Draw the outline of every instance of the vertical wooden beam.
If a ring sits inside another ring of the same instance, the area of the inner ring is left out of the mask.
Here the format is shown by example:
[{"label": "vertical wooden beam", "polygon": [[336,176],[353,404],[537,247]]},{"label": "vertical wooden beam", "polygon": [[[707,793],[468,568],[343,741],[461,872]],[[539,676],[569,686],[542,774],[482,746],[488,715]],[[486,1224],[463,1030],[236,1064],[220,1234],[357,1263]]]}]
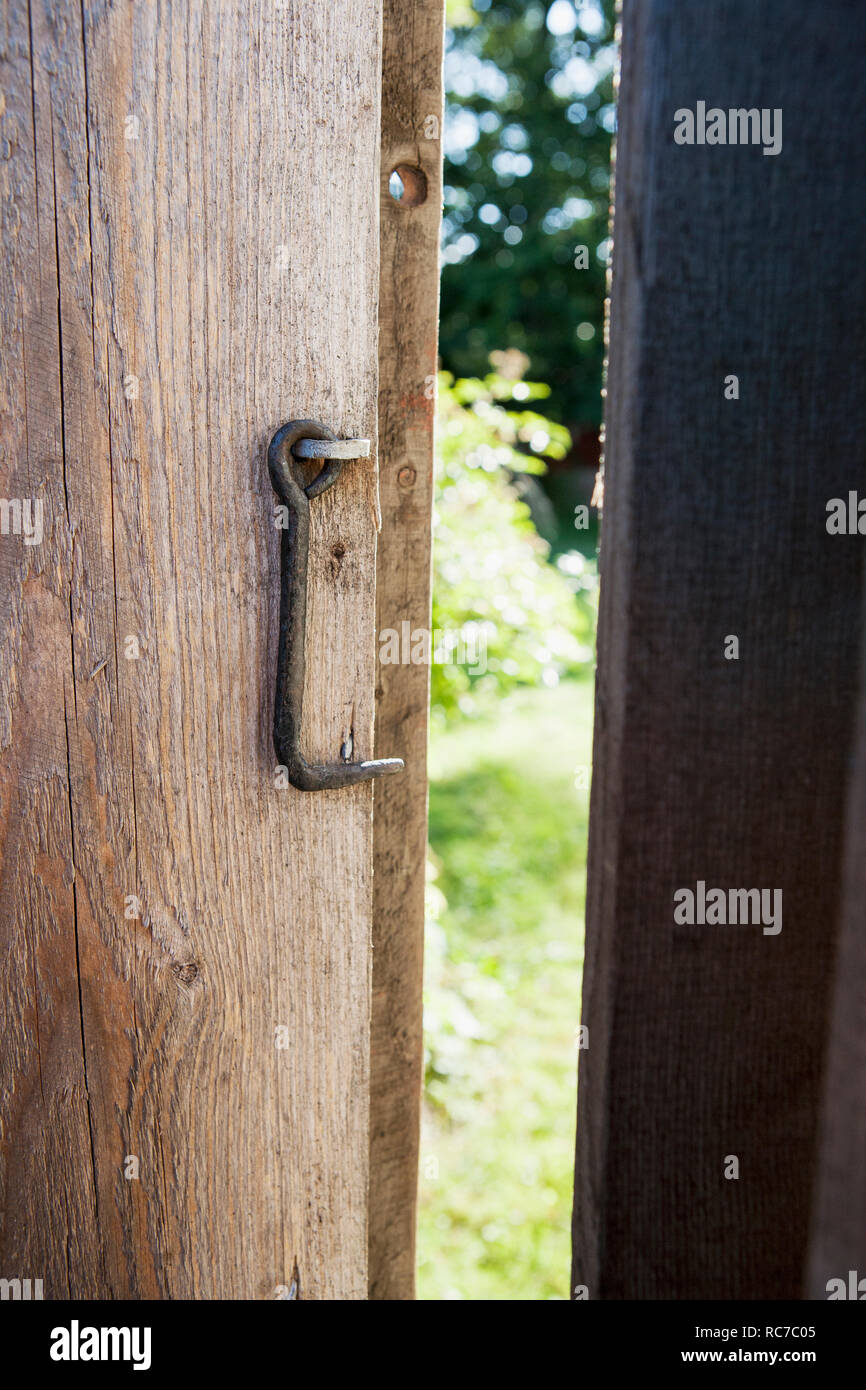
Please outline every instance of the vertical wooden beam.
[{"label": "vertical wooden beam", "polygon": [[[828,1290],[831,1280],[841,1280],[850,1298],[849,1271],[857,1271],[857,1283],[866,1277],[866,910],[866,686],[866,621],[863,621],[857,737],[851,773],[846,822],[846,846],[841,915],[827,1062],[824,1079],[819,1172],[812,1227],[810,1259],[810,1297],[827,1300],[830,1292],[840,1293],[838,1284]],[[854,1296],[862,1301],[866,1287],[862,1285]],[[862,610],[866,616],[866,590]]]},{"label": "vertical wooden beam", "polygon": [[[434,398],[437,362],[438,258],[441,200],[443,0],[385,0],[382,105],[380,337],[379,354],[380,483],[382,518],[377,567],[377,630],[429,629]],[[403,756],[407,772],[376,786],[374,823],[373,998],[371,1061],[370,1298],[410,1299],[414,1296],[415,1220],[422,1069],[422,964],[427,815],[426,753],[430,671],[425,665],[379,665],[377,677],[376,756]],[[390,174],[403,167],[406,194],[399,203],[389,192]]]},{"label": "vertical wooden beam", "polygon": [[[44,501],[43,544],[0,535],[4,579],[0,628],[0,858],[4,1020],[0,1096],[0,1276],[43,1278],[46,1298],[367,1298],[368,1075],[372,866],[371,785],[310,796],[278,784],[271,734],[279,600],[279,538],[264,453],[272,430],[289,417],[318,417],[340,434],[376,436],[381,0],[295,0],[291,6],[233,0],[142,5],[39,0],[5,6],[2,50],[3,370],[0,387],[1,494]],[[375,467],[359,460],[313,508],[306,744],[309,757],[333,761],[350,732],[357,758],[372,755],[374,667]]]},{"label": "vertical wooden beam", "polygon": [[[593,1298],[783,1298],[801,1295],[814,1172],[818,1105],[840,891],[844,791],[854,718],[863,538],[828,535],[826,502],[861,484],[866,407],[863,391],[864,264],[857,244],[864,217],[856,56],[866,34],[863,8],[842,2],[816,7],[807,0],[624,1],[597,696],[583,1017],[590,1044],[580,1057],[573,1280]],[[674,892],[706,887],[783,890],[783,930],[771,936],[761,926],[675,925]],[[708,107],[783,110],[783,149],[765,156],[760,145],[675,144],[675,111]],[[727,375],[739,377],[739,400],[724,397]],[[724,659],[728,636],[739,639],[739,660]]]}]

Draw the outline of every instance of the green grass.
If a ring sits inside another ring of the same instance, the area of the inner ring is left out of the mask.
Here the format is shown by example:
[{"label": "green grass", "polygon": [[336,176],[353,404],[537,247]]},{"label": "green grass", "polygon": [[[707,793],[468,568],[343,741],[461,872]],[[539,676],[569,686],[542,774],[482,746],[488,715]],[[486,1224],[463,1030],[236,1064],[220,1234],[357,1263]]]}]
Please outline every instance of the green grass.
[{"label": "green grass", "polygon": [[588,791],[575,786],[575,767],[591,763],[592,682],[588,680],[516,693],[501,703],[495,722],[463,722],[431,736],[430,839],[435,878],[431,886],[426,970],[427,1094],[421,1156],[418,1294],[419,1299],[524,1300],[567,1298],[576,1083],[576,1029],[579,1022]]}]

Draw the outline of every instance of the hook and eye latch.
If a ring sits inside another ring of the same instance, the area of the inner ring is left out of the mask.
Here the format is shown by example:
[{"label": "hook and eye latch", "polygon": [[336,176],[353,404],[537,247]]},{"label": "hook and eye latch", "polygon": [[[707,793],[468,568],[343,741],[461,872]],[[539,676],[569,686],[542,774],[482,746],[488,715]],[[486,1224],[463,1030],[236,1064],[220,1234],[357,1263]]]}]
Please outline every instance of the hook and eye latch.
[{"label": "hook and eye latch", "polygon": [[[316,421],[298,420],[282,425],[269,441],[268,464],[272,484],[281,503],[287,508],[288,522],[281,536],[281,599],[274,723],[274,745],[280,763],[286,767],[290,784],[305,791],[336,789],[402,771],[405,763],[398,758],[313,764],[304,759],[300,749],[306,667],[306,611],[310,545],[310,502],[335,484],[346,460],[370,456],[370,439],[339,439],[328,427]],[[310,484],[305,482],[301,464],[307,460],[321,460],[323,466]],[[352,754],[348,743],[342,748]]]}]

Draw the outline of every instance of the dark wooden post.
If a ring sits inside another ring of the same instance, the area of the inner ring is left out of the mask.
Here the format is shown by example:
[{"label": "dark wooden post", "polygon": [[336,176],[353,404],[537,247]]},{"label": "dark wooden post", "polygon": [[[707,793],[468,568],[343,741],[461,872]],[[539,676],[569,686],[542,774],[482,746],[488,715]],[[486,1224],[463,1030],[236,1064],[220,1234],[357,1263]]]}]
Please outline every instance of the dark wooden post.
[{"label": "dark wooden post", "polygon": [[[845,792],[854,725],[864,536],[827,534],[827,501],[865,488],[864,301],[861,58],[866,12],[853,2],[624,0],[597,710],[583,1019],[590,1036],[580,1064],[573,1283],[594,1298],[777,1298],[801,1296],[816,1165],[816,1136],[839,909]],[[674,894],[709,888],[782,890],[782,930],[766,934],[763,925],[676,925]],[[675,112],[699,105],[781,111],[782,147],[675,142]]]},{"label": "dark wooden post", "polygon": [[846,844],[842,907],[823,1104],[818,1186],[814,1208],[810,1268],[810,1295],[815,1298],[839,1297],[838,1280],[842,1280],[849,1298],[852,1290],[848,1271],[855,1270],[858,1300],[866,1296],[866,1284],[860,1288],[860,1279],[866,1279],[866,852],[866,627],[864,623],[857,738],[846,819]]}]

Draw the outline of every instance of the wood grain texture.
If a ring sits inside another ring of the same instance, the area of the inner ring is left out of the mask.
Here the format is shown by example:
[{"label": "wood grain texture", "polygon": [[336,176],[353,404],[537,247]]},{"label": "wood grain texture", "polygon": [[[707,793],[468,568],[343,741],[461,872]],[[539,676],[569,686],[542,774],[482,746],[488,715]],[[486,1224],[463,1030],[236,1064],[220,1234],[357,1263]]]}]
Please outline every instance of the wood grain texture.
[{"label": "wood grain texture", "polygon": [[[847,804],[844,873],[829,1045],[824,1079],[818,1177],[812,1223],[809,1271],[809,1295],[816,1299],[827,1299],[829,1280],[842,1279],[848,1284],[849,1270],[857,1270],[858,1282],[866,1277],[866,915],[863,908],[866,903],[866,791],[866,620],[863,624],[857,733]],[[861,609],[866,616],[866,588]]]},{"label": "wood grain texture", "polygon": [[[826,499],[864,485],[864,267],[855,245],[864,212],[859,166],[862,91],[855,54],[865,34],[863,7],[841,1],[816,8],[802,0],[710,0],[698,6],[662,0],[625,0],[618,147],[598,674],[583,1009],[590,1045],[580,1056],[573,1279],[595,1298],[781,1298],[801,1296],[815,1164],[817,1118],[839,900],[844,796],[856,698],[863,540],[826,533]],[[700,880],[709,886],[782,889],[784,927],[775,937],[754,926],[674,926],[673,893]],[[678,146],[673,139],[675,110],[707,106],[783,108],[783,152],[766,158],[758,147]],[[740,400],[724,399],[724,377],[739,375]],[[723,659],[726,635],[739,635],[739,661]],[[739,1181],[723,1178],[726,1154],[739,1157]]]},{"label": "wood grain texture", "polygon": [[[300,1298],[367,1298],[368,1081],[372,838],[370,785],[312,796],[276,786],[271,734],[279,597],[279,538],[264,453],[272,431],[288,417],[317,417],[341,434],[376,436],[380,0],[134,4],[36,0],[4,6],[0,76],[4,358],[0,386],[3,496],[44,499],[46,536],[39,546],[1,535],[0,698],[3,990],[0,1275],[44,1278],[45,1297],[283,1298],[297,1273]],[[351,731],[355,758],[371,756],[374,688],[375,463],[347,464],[338,485],[314,505],[308,621],[307,756],[334,760]],[[124,1177],[125,1155],[139,1158],[138,1180]]]},{"label": "wood grain texture", "polygon": [[[440,0],[384,0],[381,193],[380,385],[379,412],[382,522],[377,563],[377,630],[429,629],[434,398],[437,358],[438,258],[441,200],[442,63],[444,6]],[[373,996],[371,1055],[370,1298],[391,1300],[414,1298],[415,1231],[422,1068],[422,973],[427,814],[426,768],[429,668],[425,665],[379,665],[377,674],[376,756],[403,756],[407,771],[376,786],[374,823]],[[399,164],[424,173],[427,197],[415,206],[400,205],[388,192],[389,175]]]}]

